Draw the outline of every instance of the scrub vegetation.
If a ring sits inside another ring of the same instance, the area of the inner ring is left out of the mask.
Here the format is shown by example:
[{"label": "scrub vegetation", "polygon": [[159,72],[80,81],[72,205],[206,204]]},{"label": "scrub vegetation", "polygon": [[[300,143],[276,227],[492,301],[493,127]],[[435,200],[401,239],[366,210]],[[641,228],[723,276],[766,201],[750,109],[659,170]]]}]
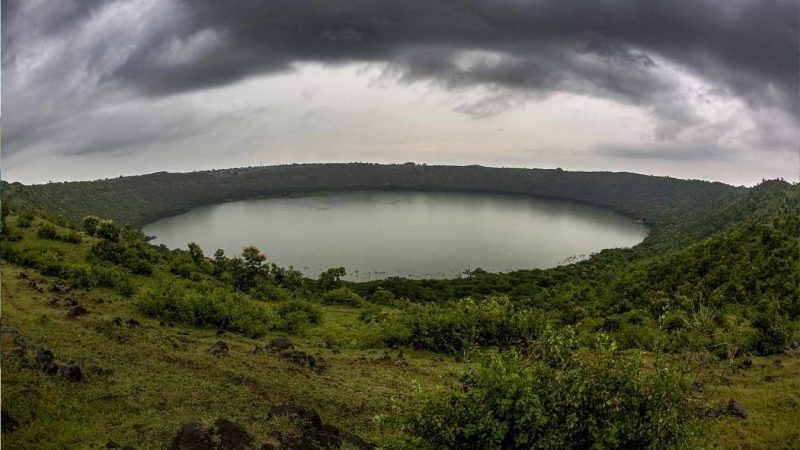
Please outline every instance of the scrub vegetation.
[{"label": "scrub vegetation", "polygon": [[[102,181],[31,186],[4,185],[2,251],[3,444],[11,448],[254,448],[645,448],[792,448],[800,437],[800,212],[800,186],[777,180],[747,188],[627,174],[416,166],[308,165],[178,174],[159,174]],[[451,280],[388,279],[359,283],[345,281],[346,267],[331,268],[314,281],[269,261],[269,250],[245,246],[237,256],[187,243],[185,251],[153,246],[137,227],[149,220],[204,203],[258,195],[287,195],[322,189],[374,189],[488,190],[565,198],[612,208],[648,223],[653,233],[637,248],[605,250],[584,261],[551,269],[493,273],[477,269]]]}]

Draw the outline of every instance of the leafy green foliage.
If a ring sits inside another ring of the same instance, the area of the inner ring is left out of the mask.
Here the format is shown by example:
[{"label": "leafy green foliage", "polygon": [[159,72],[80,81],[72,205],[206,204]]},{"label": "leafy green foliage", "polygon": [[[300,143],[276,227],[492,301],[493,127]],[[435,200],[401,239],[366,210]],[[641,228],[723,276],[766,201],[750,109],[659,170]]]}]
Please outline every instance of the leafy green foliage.
[{"label": "leafy green foliage", "polygon": [[161,282],[154,288],[140,294],[135,299],[138,309],[144,314],[167,321],[181,322],[200,327],[217,327],[255,337],[261,336],[274,327],[274,321],[267,311],[242,294],[228,290],[200,284],[195,291],[192,286],[178,283],[165,283]]},{"label": "leafy green foliage", "polygon": [[443,395],[433,393],[425,397],[421,406],[407,421],[408,432],[417,438],[416,444],[431,448],[485,449],[490,448],[518,449],[583,448],[689,448],[696,431],[696,410],[689,398],[687,382],[676,368],[660,365],[648,371],[638,357],[618,355],[613,344],[601,339],[592,352],[575,350],[574,335],[567,329],[558,333],[548,332],[525,353],[512,352],[504,355],[492,355],[478,369],[463,376],[460,384]]},{"label": "leafy green foliage", "polygon": [[335,304],[339,304],[353,306],[360,306],[364,303],[364,299],[359,295],[346,287],[341,287],[323,293],[320,298],[323,303],[327,305]]},{"label": "leafy green foliage", "polygon": [[332,290],[337,289],[342,286],[341,276],[342,277],[346,275],[346,271],[344,267],[339,267],[335,268],[331,268],[321,273],[318,279],[318,285],[321,290]]},{"label": "leafy green foliage", "polygon": [[294,300],[283,303],[277,308],[277,315],[281,322],[275,327],[281,329],[294,332],[301,329],[307,325],[320,323],[322,316],[321,311],[318,306],[306,301],[300,300]]},{"label": "leafy green foliage", "polygon": [[394,317],[384,322],[384,339],[388,345],[408,345],[423,349],[460,354],[474,347],[485,347],[489,346],[506,347],[537,337],[544,323],[543,317],[535,311],[521,308],[505,297],[491,297],[481,300],[467,299],[440,304],[412,305],[403,311],[399,317]]}]

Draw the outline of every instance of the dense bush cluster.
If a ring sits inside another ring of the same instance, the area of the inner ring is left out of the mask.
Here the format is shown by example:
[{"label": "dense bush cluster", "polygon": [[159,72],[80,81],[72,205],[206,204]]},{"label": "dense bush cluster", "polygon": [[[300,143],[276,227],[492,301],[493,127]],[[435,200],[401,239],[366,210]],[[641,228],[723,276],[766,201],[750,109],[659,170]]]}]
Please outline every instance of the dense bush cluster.
[{"label": "dense bush cluster", "polygon": [[412,304],[398,315],[389,317],[381,322],[384,339],[388,345],[408,345],[423,349],[460,354],[474,347],[486,347],[490,346],[505,347],[523,343],[536,337],[544,324],[544,318],[534,311],[522,308],[505,297],[491,297],[479,300],[466,299],[438,304]]},{"label": "dense bush cluster", "polygon": [[154,288],[141,293],[135,299],[136,305],[142,313],[166,321],[184,323],[199,327],[215,327],[240,333],[254,337],[261,336],[274,327],[274,318],[263,308],[242,294],[226,289],[213,287],[206,285],[190,286],[186,284],[161,282]]},{"label": "dense bush cluster", "polygon": [[634,355],[619,355],[610,341],[602,340],[590,351],[577,350],[573,336],[568,329],[558,333],[548,332],[525,353],[492,354],[478,369],[463,376],[461,382],[444,394],[432,393],[425,397],[421,407],[406,420],[407,432],[416,437],[415,444],[426,448],[455,449],[650,448],[688,448],[696,431],[697,413],[688,393],[689,383],[674,367],[658,365],[653,369],[645,369],[641,360]]}]

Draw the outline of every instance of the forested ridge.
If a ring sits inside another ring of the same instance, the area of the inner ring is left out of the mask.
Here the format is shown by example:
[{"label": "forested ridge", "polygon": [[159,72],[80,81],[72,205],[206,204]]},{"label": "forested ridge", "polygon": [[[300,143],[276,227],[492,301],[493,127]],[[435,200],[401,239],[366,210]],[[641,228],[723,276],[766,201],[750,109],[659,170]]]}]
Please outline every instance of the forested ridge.
[{"label": "forested ridge", "polygon": [[613,209],[657,228],[648,243],[659,240],[661,230],[676,230],[670,237],[704,234],[718,225],[718,215],[746,195],[748,190],[719,183],[610,172],[572,172],[555,169],[524,169],[471,166],[432,166],[413,164],[388,165],[351,163],[347,164],[307,164],[231,169],[184,173],[160,173],[93,181],[53,183],[38,185],[4,184],[4,188],[20,206],[27,205],[76,221],[89,214],[112,218],[119,223],[139,227],[151,221],[202,205],[262,196],[278,196],[323,191],[352,190],[399,190],[488,192],[518,194],[569,200]]},{"label": "forested ridge", "polygon": [[[153,448],[176,447],[187,427],[201,430],[199,440],[221,432],[218,417],[230,417],[249,440],[243,448],[374,448],[368,441],[386,448],[684,448],[710,447],[789,448],[799,439],[795,423],[800,411],[800,185],[772,179],[750,188],[635,174],[411,165],[329,164],[237,169],[31,186],[4,183],[2,240],[4,327],[13,327],[14,339],[4,339],[4,420],[18,429],[2,438],[20,448],[99,447],[109,438]],[[203,204],[251,197],[366,188],[498,192],[558,198],[611,208],[647,223],[652,234],[634,249],[606,249],[584,261],[554,268],[488,273],[478,268],[450,280],[419,280],[396,277],[360,283],[345,282],[346,267],[333,267],[314,279],[268,261],[269,249],[246,247],[237,256],[187,243],[186,250],[153,246],[137,227],[150,220]],[[75,364],[86,373],[73,385]],[[263,404],[275,405],[266,416]]]}]

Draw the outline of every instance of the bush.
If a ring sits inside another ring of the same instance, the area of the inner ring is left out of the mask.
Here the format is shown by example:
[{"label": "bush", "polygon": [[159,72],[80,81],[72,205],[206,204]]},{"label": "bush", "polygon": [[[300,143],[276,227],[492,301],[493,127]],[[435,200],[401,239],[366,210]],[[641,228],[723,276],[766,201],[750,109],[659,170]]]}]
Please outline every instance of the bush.
[{"label": "bush", "polygon": [[427,395],[418,410],[406,419],[407,428],[418,446],[433,448],[500,448],[509,449],[592,448],[688,448],[696,429],[696,413],[688,398],[688,385],[675,368],[658,366],[655,370],[645,370],[641,359],[635,356],[618,355],[613,344],[601,339],[593,352],[574,350],[574,333],[567,331],[560,333],[547,332],[542,340],[535,343],[527,354],[512,352],[504,355],[492,354],[479,369],[463,376],[460,384],[443,395]]},{"label": "bush", "polygon": [[372,294],[369,298],[372,303],[383,305],[391,306],[395,301],[395,296],[391,291],[378,287]]},{"label": "bush", "polygon": [[73,284],[75,286],[81,288],[88,288],[92,287],[94,280],[89,270],[83,265],[70,265],[65,268],[66,276]]},{"label": "bush", "polygon": [[250,292],[251,297],[259,300],[272,301],[287,301],[291,299],[291,295],[287,291],[276,285],[266,282],[261,282],[254,288]]},{"label": "bush", "polygon": [[224,289],[203,287],[199,291],[182,284],[162,283],[137,297],[136,305],[142,313],[162,320],[180,322],[199,327],[211,326],[242,333],[251,337],[260,337],[273,327],[273,320],[266,311],[244,295]]},{"label": "bush", "polygon": [[136,291],[136,288],[133,282],[127,276],[120,279],[117,284],[115,288],[116,292],[122,296],[128,298],[132,298]]},{"label": "bush", "polygon": [[752,341],[752,349],[762,355],[770,355],[780,353],[785,348],[789,341],[790,335],[790,323],[782,315],[765,312],[760,314],[754,319],[752,324],[755,331]]},{"label": "bush", "polygon": [[327,292],[323,293],[321,297],[322,302],[327,305],[338,304],[360,307],[364,303],[364,299],[356,293],[345,287],[341,287]]},{"label": "bush", "polygon": [[481,300],[467,299],[439,304],[410,305],[394,323],[383,322],[385,340],[388,345],[410,345],[417,348],[459,354],[475,346],[494,346],[505,348],[535,338],[538,334],[545,320],[538,311],[518,308],[507,297],[492,297]]},{"label": "bush", "polygon": [[29,228],[31,225],[34,218],[34,214],[29,211],[22,211],[18,217],[16,223],[19,227],[24,228]]},{"label": "bush", "polygon": [[57,237],[64,242],[76,244],[82,242],[81,234],[74,230],[70,230]]},{"label": "bush", "polygon": [[277,314],[280,321],[275,328],[283,329],[287,331],[297,331],[309,324],[318,324],[321,319],[321,312],[319,307],[309,302],[300,300],[293,300],[282,304],[278,307]]},{"label": "bush", "polygon": [[53,225],[48,223],[43,223],[39,228],[37,232],[38,237],[44,239],[56,240],[58,237],[58,231]]}]

